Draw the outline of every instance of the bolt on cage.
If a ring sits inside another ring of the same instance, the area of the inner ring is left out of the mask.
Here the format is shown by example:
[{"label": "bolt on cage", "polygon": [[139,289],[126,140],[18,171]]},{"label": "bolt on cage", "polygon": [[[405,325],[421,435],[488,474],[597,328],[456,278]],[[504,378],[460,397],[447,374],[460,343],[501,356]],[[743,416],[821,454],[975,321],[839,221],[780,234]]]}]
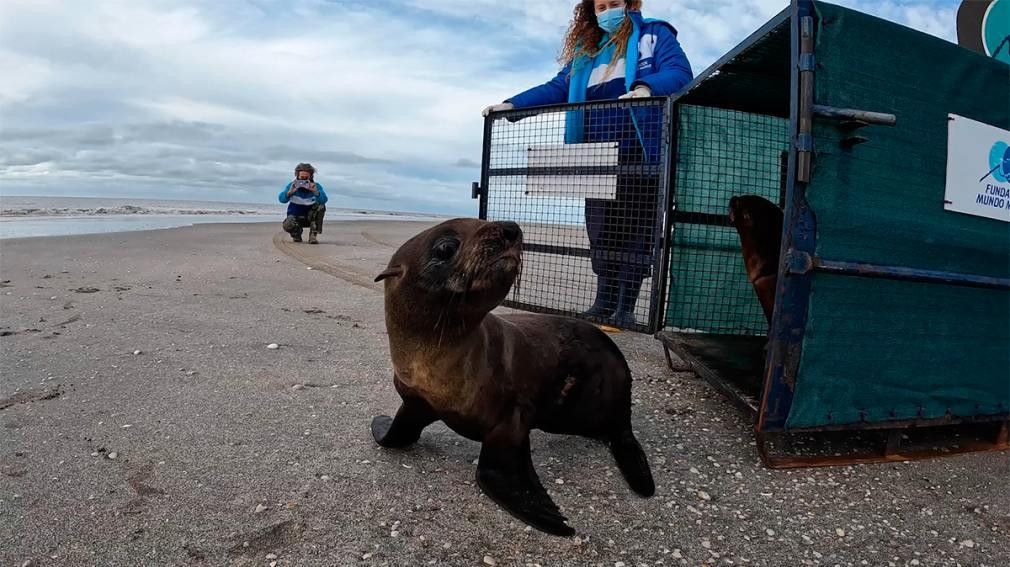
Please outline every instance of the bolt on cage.
[{"label": "bolt on cage", "polygon": [[[754,415],[760,455],[769,466],[786,467],[893,460],[1010,447],[1010,241],[1001,222],[949,212],[942,207],[948,115],[957,114],[1010,131],[1010,107],[996,102],[1010,98],[1010,67],[908,28],[823,2],[792,0],[791,4],[671,98],[542,107],[493,113],[485,122],[481,182],[473,184],[482,219],[518,221],[526,232],[524,278],[505,305],[522,309],[581,317],[600,323],[652,333],[695,372]],[[745,270],[738,237],[726,214],[730,197],[755,194],[781,207],[783,219],[772,314],[766,319]],[[772,454],[791,436],[848,432],[850,439],[879,432],[887,438],[883,452],[862,454],[849,445],[807,455],[787,441],[789,456]],[[982,426],[984,439],[909,446],[906,437],[965,425]],[[628,306],[630,291],[638,295],[629,319],[610,312]],[[931,74],[937,60],[946,62],[942,76]],[[850,108],[868,105],[881,113]]]}]

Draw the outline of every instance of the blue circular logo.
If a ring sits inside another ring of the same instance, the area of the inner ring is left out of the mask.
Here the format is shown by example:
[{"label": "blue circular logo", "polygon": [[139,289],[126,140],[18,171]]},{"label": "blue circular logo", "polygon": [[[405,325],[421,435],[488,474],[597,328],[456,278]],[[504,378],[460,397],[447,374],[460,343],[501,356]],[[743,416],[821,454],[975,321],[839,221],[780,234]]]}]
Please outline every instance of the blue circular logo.
[{"label": "blue circular logo", "polygon": [[990,174],[999,182],[1008,182],[1010,179],[1010,145],[1001,141],[997,141],[990,150],[989,159]]},{"label": "blue circular logo", "polygon": [[982,38],[985,51],[988,55],[1002,61],[1010,63],[1010,0],[994,0],[989,6],[984,16],[982,24]]}]

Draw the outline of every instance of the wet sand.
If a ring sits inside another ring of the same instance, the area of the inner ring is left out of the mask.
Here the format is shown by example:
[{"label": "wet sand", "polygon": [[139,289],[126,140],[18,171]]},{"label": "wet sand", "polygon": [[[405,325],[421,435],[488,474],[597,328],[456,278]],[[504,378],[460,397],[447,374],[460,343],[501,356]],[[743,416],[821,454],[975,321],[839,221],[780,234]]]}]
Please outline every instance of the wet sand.
[{"label": "wet sand", "polygon": [[403,222],[345,222],[328,224],[319,246],[291,244],[275,225],[204,225],[158,231],[0,241],[0,495],[0,565],[271,565],[713,565],[1010,565],[1010,459],[1005,451],[910,463],[779,471],[760,466],[749,421],[691,373],[670,372],[658,341],[633,332],[611,335],[626,354],[635,377],[633,421],[650,457],[658,487],[654,498],[638,499],[625,485],[604,446],[581,438],[534,434],[534,464],[579,537],[561,540],[527,529],[481,494],[473,479],[479,447],[436,423],[408,450],[381,450],[367,430],[371,417],[397,408],[382,317],[382,289],[372,281],[399,244],[429,224]]}]

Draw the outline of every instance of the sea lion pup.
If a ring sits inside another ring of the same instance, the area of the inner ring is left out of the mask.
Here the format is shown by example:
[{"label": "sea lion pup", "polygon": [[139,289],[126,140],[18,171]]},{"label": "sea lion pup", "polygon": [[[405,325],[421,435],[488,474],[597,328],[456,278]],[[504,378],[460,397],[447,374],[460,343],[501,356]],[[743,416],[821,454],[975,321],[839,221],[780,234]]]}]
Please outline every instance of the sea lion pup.
[{"label": "sea lion pup", "polygon": [[396,389],[403,401],[395,417],[375,416],[370,427],[377,443],[384,447],[403,447],[416,442],[425,427],[439,419],[460,435],[482,443],[476,478],[481,490],[515,517],[547,533],[564,536],[575,533],[539,481],[531,459],[529,434],[532,429],[591,437],[607,441],[619,467],[633,490],[644,496],[653,495],[655,488],[647,458],[631,430],[631,374],[625,358],[610,338],[592,324],[571,318],[536,314],[493,315],[489,312],[503,302],[521,269],[522,232],[515,222],[487,222],[475,219],[453,219],[422,232],[401,246],[375,281],[385,280],[385,314]]},{"label": "sea lion pup", "polygon": [[783,213],[780,208],[765,198],[753,195],[731,197],[729,204],[729,220],[738,232],[741,241],[743,257],[748,277],[758,297],[767,320],[771,323],[776,293],[776,286],[780,252]]}]

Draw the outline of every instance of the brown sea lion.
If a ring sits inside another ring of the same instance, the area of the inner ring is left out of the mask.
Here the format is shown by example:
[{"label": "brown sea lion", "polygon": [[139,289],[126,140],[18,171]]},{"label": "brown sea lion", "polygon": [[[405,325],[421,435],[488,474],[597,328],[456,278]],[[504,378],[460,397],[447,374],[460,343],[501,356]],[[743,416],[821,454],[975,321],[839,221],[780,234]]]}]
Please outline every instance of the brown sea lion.
[{"label": "brown sea lion", "polygon": [[647,458],[631,430],[631,374],[623,354],[608,336],[592,324],[571,318],[536,314],[490,314],[507,295],[521,269],[522,232],[516,223],[454,218],[420,233],[402,245],[376,280],[385,280],[385,313],[396,389],[403,401],[395,417],[376,416],[370,427],[379,446],[400,448],[416,442],[425,427],[439,419],[460,435],[483,443],[475,478],[483,491],[511,514],[536,528],[555,535],[571,535],[575,533],[539,481],[531,459],[529,434],[532,429],[591,437],[607,441],[619,467],[633,490],[644,496],[653,495],[655,488]]},{"label": "brown sea lion", "polygon": [[748,277],[754,288],[770,325],[775,301],[783,218],[783,211],[772,202],[762,197],[753,195],[731,197],[729,204],[729,220],[736,229],[740,238],[744,262]]}]

